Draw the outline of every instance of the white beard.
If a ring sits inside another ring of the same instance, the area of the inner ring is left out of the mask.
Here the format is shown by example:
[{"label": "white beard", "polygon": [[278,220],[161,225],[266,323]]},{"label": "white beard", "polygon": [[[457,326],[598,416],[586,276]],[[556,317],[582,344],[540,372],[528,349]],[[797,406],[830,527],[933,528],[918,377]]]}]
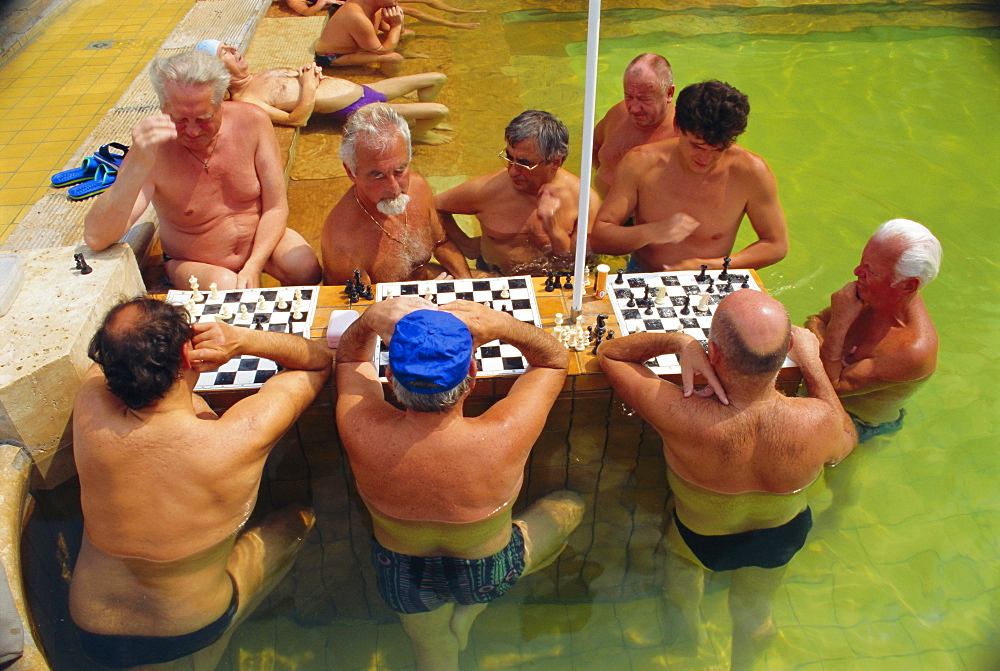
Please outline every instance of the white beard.
[{"label": "white beard", "polygon": [[376,205],[379,212],[390,216],[402,214],[407,208],[410,198],[407,194],[403,193],[392,199],[384,199],[379,201]]}]

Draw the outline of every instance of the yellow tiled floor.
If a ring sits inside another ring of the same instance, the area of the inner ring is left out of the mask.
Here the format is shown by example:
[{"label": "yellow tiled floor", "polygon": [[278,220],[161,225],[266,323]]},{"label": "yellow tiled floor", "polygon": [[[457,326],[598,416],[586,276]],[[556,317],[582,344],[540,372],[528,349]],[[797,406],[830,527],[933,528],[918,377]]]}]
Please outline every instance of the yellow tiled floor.
[{"label": "yellow tiled floor", "polygon": [[[0,244],[4,241],[30,206],[46,193],[51,174],[61,169],[104,114],[118,99],[156,51],[161,43],[193,4],[192,0],[162,0],[154,4],[105,0],[80,0],[70,5],[47,25],[32,42],[0,68]],[[88,43],[111,40],[114,44],[104,49],[86,49]]]}]

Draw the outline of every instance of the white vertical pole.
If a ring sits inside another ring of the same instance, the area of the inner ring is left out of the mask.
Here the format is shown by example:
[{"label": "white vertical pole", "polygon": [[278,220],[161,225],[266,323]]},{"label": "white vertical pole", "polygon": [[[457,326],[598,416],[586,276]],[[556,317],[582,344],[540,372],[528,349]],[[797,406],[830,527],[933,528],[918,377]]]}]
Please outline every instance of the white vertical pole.
[{"label": "white vertical pole", "polygon": [[579,200],[574,276],[574,290],[572,302],[572,308],[574,316],[581,312],[586,270],[587,226],[589,219],[589,201],[592,165],[593,132],[595,120],[597,65],[599,50],[601,0],[589,0],[587,51],[586,56],[586,74],[582,139],[580,180],[581,184]]}]

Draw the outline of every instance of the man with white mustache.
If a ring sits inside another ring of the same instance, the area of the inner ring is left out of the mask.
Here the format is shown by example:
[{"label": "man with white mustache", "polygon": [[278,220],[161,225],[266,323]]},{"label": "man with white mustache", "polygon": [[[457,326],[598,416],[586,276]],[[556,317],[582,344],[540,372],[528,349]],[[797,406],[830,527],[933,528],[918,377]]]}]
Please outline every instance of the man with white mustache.
[{"label": "man with white mustache", "polygon": [[353,114],[344,128],[339,154],[352,185],[326,218],[321,238],[325,284],[340,285],[353,278],[355,270],[360,270],[363,282],[376,283],[445,278],[449,275],[458,278],[471,277],[467,263],[458,248],[448,240],[434,207],[434,197],[424,177],[410,171],[411,151],[409,129],[405,120],[387,105],[373,104],[364,107]]}]

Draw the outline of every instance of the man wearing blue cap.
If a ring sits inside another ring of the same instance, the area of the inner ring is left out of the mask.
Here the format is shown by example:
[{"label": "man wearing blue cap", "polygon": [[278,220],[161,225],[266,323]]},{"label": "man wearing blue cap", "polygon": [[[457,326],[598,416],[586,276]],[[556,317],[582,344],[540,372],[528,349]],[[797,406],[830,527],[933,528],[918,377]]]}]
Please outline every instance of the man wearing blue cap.
[{"label": "man wearing blue cap", "polygon": [[[523,576],[554,562],[582,517],[583,503],[574,492],[560,491],[545,496],[514,520],[511,509],[520,492],[526,460],[564,383],[568,364],[567,351],[550,335],[509,315],[464,300],[438,306],[419,298],[405,297],[376,303],[345,331],[337,353],[337,424],[360,493],[372,517],[374,532],[371,555],[380,593],[390,608],[397,612],[413,646],[417,669],[458,669],[458,653],[465,648],[474,618]],[[517,347],[529,363],[529,369],[516,380],[507,395],[477,417],[464,417],[463,405],[476,381],[475,347],[498,338]],[[399,407],[386,401],[373,360],[376,334],[389,343],[389,381]]]}]

